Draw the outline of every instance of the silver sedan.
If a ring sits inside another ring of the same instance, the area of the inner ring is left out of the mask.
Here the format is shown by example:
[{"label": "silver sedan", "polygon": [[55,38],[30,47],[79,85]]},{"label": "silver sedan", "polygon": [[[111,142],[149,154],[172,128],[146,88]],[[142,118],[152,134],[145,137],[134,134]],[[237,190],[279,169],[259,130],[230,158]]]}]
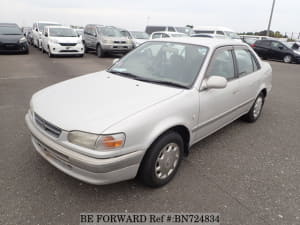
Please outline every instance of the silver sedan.
[{"label": "silver sedan", "polygon": [[179,167],[183,157],[187,156],[190,146],[240,117],[249,122],[255,122],[260,116],[265,100],[271,90],[272,70],[269,64],[261,61],[254,51],[245,44],[231,40],[188,38],[157,39],[143,44],[112,65],[109,69],[62,82],[44,89],[34,94],[30,103],[30,109],[26,116],[26,122],[32,135],[32,141],[36,151],[54,166],[73,177],[92,184],[108,184],[137,177],[146,185],[156,187],[164,185],[172,179]]}]

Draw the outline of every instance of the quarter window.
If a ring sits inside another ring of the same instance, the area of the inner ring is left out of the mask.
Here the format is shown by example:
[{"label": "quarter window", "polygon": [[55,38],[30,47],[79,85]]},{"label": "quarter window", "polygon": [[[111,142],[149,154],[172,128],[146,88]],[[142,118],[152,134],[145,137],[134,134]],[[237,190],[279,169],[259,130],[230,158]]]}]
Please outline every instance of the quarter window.
[{"label": "quarter window", "polygon": [[220,50],[217,52],[215,54],[213,58],[210,66],[208,70],[208,76],[221,76],[227,79],[228,80],[234,79],[235,75],[234,65],[233,60],[232,51],[227,49],[228,50]]},{"label": "quarter window", "polygon": [[238,73],[239,76],[243,76],[251,73],[254,71],[253,58],[253,57],[249,51],[245,49],[236,49],[235,52],[236,57],[237,61]]}]

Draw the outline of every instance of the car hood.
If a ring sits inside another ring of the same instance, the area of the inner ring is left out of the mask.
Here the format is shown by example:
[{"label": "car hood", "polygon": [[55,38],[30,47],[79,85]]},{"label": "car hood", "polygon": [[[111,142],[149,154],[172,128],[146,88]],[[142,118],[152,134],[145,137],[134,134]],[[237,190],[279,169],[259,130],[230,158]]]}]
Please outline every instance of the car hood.
[{"label": "car hood", "polygon": [[80,39],[80,37],[52,37],[49,39],[54,40],[60,43],[77,43]]},{"label": "car hood", "polygon": [[21,34],[17,34],[19,35],[0,35],[0,43],[18,43],[21,38],[25,36]]},{"label": "car hood", "polygon": [[102,71],[62,82],[44,89],[36,93],[32,98],[31,105],[31,109],[47,121],[67,131],[78,130],[94,133],[100,133],[112,125],[126,118],[151,106],[174,96],[184,91],[178,88],[143,82],[111,74],[105,71]]}]

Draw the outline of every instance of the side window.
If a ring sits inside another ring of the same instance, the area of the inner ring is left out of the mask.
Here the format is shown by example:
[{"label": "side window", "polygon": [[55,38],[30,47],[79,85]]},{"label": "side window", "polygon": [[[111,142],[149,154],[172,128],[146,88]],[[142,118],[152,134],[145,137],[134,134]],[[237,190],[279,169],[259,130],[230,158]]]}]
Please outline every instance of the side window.
[{"label": "side window", "polygon": [[221,76],[227,79],[228,80],[234,79],[235,78],[235,74],[233,58],[232,51],[228,49],[226,50],[218,50],[213,57],[210,65],[208,71],[207,76]]},{"label": "side window", "polygon": [[225,35],[223,31],[217,31],[216,33],[220,35]]},{"label": "side window", "polygon": [[274,40],[271,44],[272,48],[279,49],[285,49],[284,45],[283,45],[279,42],[274,42]]},{"label": "side window", "polygon": [[252,59],[253,67],[254,72],[260,69],[260,68],[259,64],[257,60],[253,54],[251,54]]},{"label": "side window", "polygon": [[162,38],[169,38],[170,36],[168,34],[162,33]]},{"label": "side window", "polygon": [[153,34],[152,39],[156,39],[161,37],[161,34],[159,33],[155,33],[157,34]]},{"label": "side window", "polygon": [[253,72],[254,70],[253,57],[249,51],[245,49],[235,49],[236,61],[237,59],[238,75],[240,76],[244,76]]}]

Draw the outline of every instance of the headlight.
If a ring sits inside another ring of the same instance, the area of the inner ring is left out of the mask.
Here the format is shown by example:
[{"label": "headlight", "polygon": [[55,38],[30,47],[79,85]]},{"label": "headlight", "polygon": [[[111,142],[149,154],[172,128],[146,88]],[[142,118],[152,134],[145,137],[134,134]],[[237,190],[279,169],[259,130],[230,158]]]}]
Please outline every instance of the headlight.
[{"label": "headlight", "polygon": [[298,55],[300,55],[300,51],[298,51],[294,50],[293,52]]},{"label": "headlight", "polygon": [[23,43],[27,41],[25,37],[22,37],[19,41],[19,43]]},{"label": "headlight", "polygon": [[91,149],[100,150],[106,150],[119,148],[123,147],[123,146],[125,142],[125,134],[121,133],[108,135],[100,135],[89,133],[78,131],[71,131],[68,136],[68,140],[72,143],[77,145]]}]

